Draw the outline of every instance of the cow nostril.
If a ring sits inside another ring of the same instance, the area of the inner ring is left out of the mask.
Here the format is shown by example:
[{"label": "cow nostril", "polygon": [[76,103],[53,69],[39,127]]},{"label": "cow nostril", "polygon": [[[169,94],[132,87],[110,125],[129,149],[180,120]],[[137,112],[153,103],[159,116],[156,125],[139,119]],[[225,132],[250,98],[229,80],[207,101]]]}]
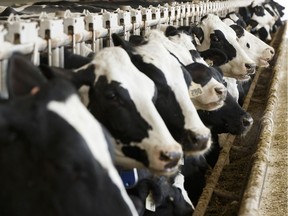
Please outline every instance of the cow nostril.
[{"label": "cow nostril", "polygon": [[256,64],[252,63],[254,64],[246,63],[245,62],[245,66],[246,68],[248,73],[253,73],[254,72],[256,68]]},{"label": "cow nostril", "polygon": [[274,50],[270,49],[271,56],[272,55],[274,55]]},{"label": "cow nostril", "polygon": [[168,162],[165,166],[166,170],[168,168],[172,168],[176,166],[181,158],[182,157],[182,153],[178,152],[161,152],[160,155],[160,160],[163,161]]},{"label": "cow nostril", "polygon": [[165,161],[176,160],[174,159],[178,160],[182,157],[182,153],[178,152],[161,152],[160,155],[160,160]]},{"label": "cow nostril", "polygon": [[214,89],[217,94],[221,96],[222,95],[226,95],[227,91],[225,88],[217,87]]},{"label": "cow nostril", "polygon": [[244,117],[242,120],[244,128],[245,127],[250,127],[253,123],[253,118],[251,117]]},{"label": "cow nostril", "polygon": [[193,139],[195,147],[195,148],[200,149],[205,149],[209,140],[210,137],[208,136],[198,135],[193,138]]}]

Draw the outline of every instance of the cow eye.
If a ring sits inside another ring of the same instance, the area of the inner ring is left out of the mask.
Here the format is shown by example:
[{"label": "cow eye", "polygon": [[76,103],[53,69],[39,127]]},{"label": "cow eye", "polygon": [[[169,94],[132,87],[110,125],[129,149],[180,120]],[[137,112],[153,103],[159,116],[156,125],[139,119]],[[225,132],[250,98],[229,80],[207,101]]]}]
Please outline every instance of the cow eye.
[{"label": "cow eye", "polygon": [[220,40],[220,38],[216,35],[211,35],[211,40],[215,42],[219,42]]},{"label": "cow eye", "polygon": [[250,44],[248,43],[246,44],[247,48],[250,48]]},{"label": "cow eye", "polygon": [[115,92],[111,91],[107,92],[106,91],[105,97],[110,100],[116,99],[117,96],[116,96]]}]

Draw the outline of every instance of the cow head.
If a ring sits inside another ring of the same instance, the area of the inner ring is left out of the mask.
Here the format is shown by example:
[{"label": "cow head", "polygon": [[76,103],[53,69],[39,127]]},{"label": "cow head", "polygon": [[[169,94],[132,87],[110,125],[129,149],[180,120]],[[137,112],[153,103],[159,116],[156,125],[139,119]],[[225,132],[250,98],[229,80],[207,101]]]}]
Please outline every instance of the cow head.
[{"label": "cow head", "polygon": [[186,154],[200,154],[206,151],[210,146],[210,131],[204,126],[199,117],[194,106],[191,102],[187,89],[187,85],[183,73],[187,73],[177,60],[177,59],[172,56],[165,47],[158,41],[148,37],[147,40],[143,41],[139,40],[137,45],[125,41],[115,34],[112,35],[114,45],[120,45],[129,53],[131,60],[136,67],[154,81],[158,91],[158,96],[155,105],[173,137],[182,144],[183,149]]},{"label": "cow head", "polygon": [[270,61],[274,55],[275,52],[273,47],[270,46],[258,38],[254,35],[242,28],[241,26],[237,25],[227,18],[223,20],[223,22],[230,26],[236,33],[238,40],[239,43],[244,50],[251,59],[256,62],[257,66],[262,67],[268,67],[269,65],[268,61]]},{"label": "cow head", "polygon": [[212,14],[208,14],[202,18],[200,23],[196,28],[197,37],[199,38],[200,43],[197,47],[198,50],[201,51],[207,50],[211,48],[216,48],[222,50],[227,56],[227,62],[220,67],[226,77],[227,76],[233,77],[239,80],[245,80],[249,79],[249,75],[255,72],[256,65],[255,62],[250,59],[240,45],[239,45],[236,33],[231,28],[221,21],[221,19],[217,16]]},{"label": "cow head", "polygon": [[[77,213],[88,215],[97,211],[104,215],[118,214],[125,215],[137,215],[136,211],[125,190],[111,159],[111,145],[109,136],[83,105],[77,95],[76,90],[71,84],[64,80],[54,79],[48,82],[31,62],[20,55],[15,54],[10,58],[7,72],[9,93],[10,99],[4,103],[0,103],[0,146],[1,158],[0,167],[1,177],[0,182],[3,187],[0,194],[0,200],[5,205],[1,207],[0,213],[7,212],[14,215],[20,212],[24,215],[54,215],[65,214],[69,215]],[[107,203],[117,202],[110,208],[106,208]],[[43,199],[38,198],[43,195]]]},{"label": "cow head", "polygon": [[212,132],[217,134],[224,133],[230,133],[234,135],[243,135],[247,133],[253,124],[253,120],[249,113],[242,109],[240,105],[236,101],[228,92],[225,102],[224,106],[217,110],[208,112],[202,110],[198,110],[198,113],[203,122],[210,128]]},{"label": "cow head", "polygon": [[174,172],[177,168],[179,160],[182,155],[181,146],[173,139],[161,117],[157,111],[154,104],[157,99],[157,90],[153,82],[136,68],[131,62],[129,57],[125,51],[119,47],[112,47],[101,50],[90,63],[77,70],[70,79],[78,87],[84,84],[89,86],[89,103],[88,108],[94,117],[103,124],[117,141],[115,148],[117,165],[123,166],[127,168],[136,167],[147,167],[153,172],[160,174],[169,174]]},{"label": "cow head", "polygon": [[249,6],[250,14],[251,12],[251,17],[248,23],[248,27],[246,28],[249,28],[249,24],[252,27],[254,32],[258,34],[259,38],[264,41],[269,41],[272,39],[271,36],[270,32],[276,20],[273,17],[264,7],[263,5],[259,4],[256,2],[251,2],[253,3]]},{"label": "cow head", "polygon": [[[183,54],[186,53],[186,56],[190,56],[190,60],[189,65],[184,66],[187,71],[190,75],[192,79],[192,82],[188,84],[189,91],[191,99],[196,108],[196,109],[213,110],[220,108],[224,104],[223,102],[226,96],[227,91],[225,87],[222,82],[222,73],[221,75],[217,73],[217,69],[214,67],[209,67],[208,65],[200,55],[196,49],[188,32],[184,33],[183,28],[179,29],[175,29],[174,27],[168,27],[165,33],[168,37],[170,41],[160,38],[165,45],[168,50],[175,55],[178,60],[183,64]],[[216,49],[211,49],[204,52],[203,53],[207,59],[212,60],[213,64],[215,63],[216,65],[220,63],[221,59],[226,61],[226,56],[220,51]],[[169,44],[173,44],[170,47]]]}]

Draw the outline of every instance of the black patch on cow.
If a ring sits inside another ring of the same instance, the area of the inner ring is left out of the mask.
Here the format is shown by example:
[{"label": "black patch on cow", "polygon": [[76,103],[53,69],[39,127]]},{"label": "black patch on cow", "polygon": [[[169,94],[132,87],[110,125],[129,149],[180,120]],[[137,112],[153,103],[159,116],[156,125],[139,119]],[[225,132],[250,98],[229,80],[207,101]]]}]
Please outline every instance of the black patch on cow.
[{"label": "black patch on cow", "polygon": [[199,52],[202,58],[203,56],[204,60],[211,60],[213,62],[213,66],[219,66],[226,63],[227,61],[227,55],[224,53],[226,52],[219,49],[212,48],[204,51]]},{"label": "black patch on cow", "polygon": [[196,50],[189,50],[190,53],[194,62],[198,60],[196,59],[201,59],[200,53]]},{"label": "black patch on cow", "polygon": [[100,76],[94,86],[89,90],[89,94],[90,102],[88,107],[91,112],[109,131],[113,136],[115,138],[119,140],[124,144],[128,144],[131,142],[141,142],[143,139],[148,137],[148,131],[152,129],[151,125],[148,124],[141,116],[129,94],[128,90],[121,86],[121,84],[115,81],[108,82],[107,77],[103,76]]},{"label": "black patch on cow", "polygon": [[241,135],[247,128],[244,126],[242,121],[245,116],[250,115],[242,109],[242,108],[228,92],[225,101],[224,106],[223,106],[217,110],[211,111],[197,110],[199,116],[204,124],[208,127],[209,127],[212,133],[218,133],[216,134],[225,133],[230,133],[234,135]]},{"label": "black patch on cow", "polygon": [[134,45],[144,45],[148,43],[147,39],[146,41],[145,38],[143,36],[137,35],[131,35],[129,38],[129,42]]},{"label": "black patch on cow", "polygon": [[173,26],[168,26],[165,31],[165,35],[166,37],[173,36],[177,35],[179,33],[175,27]]},{"label": "black patch on cow", "polygon": [[149,161],[148,156],[146,151],[136,146],[125,146],[121,148],[124,155],[128,157],[133,158],[138,161],[140,161],[147,167],[149,167]]},{"label": "black patch on cow", "polygon": [[199,27],[195,26],[192,26],[191,28],[192,34],[191,32],[192,37],[194,34],[198,39],[200,42],[201,44],[204,40],[204,34],[203,30]]},{"label": "black patch on cow", "polygon": [[241,26],[237,25],[230,25],[230,26],[235,32],[238,38],[242,38],[240,37],[244,36],[244,30]]},{"label": "black patch on cow", "polygon": [[275,14],[269,7],[265,7],[265,11],[266,9],[267,11],[270,15],[274,17],[275,15]]},{"label": "black patch on cow", "polygon": [[196,62],[186,66],[185,67],[189,73],[192,78],[193,82],[200,84],[202,87],[204,86],[211,80],[212,76],[210,70],[210,68],[203,64]]},{"label": "black patch on cow", "polygon": [[224,51],[227,56],[227,60],[229,61],[236,57],[236,49],[229,43],[225,37],[225,36],[222,31],[218,30],[214,30],[214,33],[210,34],[210,40],[211,40],[210,44],[210,48],[216,48],[221,50]]},{"label": "black patch on cow", "polygon": [[140,55],[134,55],[130,56],[133,63],[137,68],[151,79],[155,84],[157,88],[157,94],[158,96],[155,105],[158,111],[165,123],[170,132],[175,140],[179,139],[184,129],[184,116],[180,106],[176,99],[176,97],[170,86],[168,84],[164,75],[162,71],[154,65],[149,63],[145,63]]},{"label": "black patch on cow", "polygon": [[268,33],[266,29],[264,28],[266,27],[261,27],[258,31],[259,38],[263,41],[265,42],[268,36]]},{"label": "black patch on cow", "polygon": [[187,87],[189,87],[190,86],[192,81],[192,77],[190,76],[189,71],[184,67],[186,66],[181,66],[182,71]]},{"label": "black patch on cow", "polygon": [[260,16],[264,16],[265,15],[264,8],[265,7],[261,6],[258,5],[254,7],[253,6],[252,10],[255,15]]}]

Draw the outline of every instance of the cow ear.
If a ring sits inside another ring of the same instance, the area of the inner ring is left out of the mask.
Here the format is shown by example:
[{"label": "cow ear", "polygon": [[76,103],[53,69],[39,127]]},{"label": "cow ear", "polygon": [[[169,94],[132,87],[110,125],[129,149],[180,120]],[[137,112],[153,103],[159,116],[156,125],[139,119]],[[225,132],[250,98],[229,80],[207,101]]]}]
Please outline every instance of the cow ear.
[{"label": "cow ear", "polygon": [[230,26],[235,32],[238,38],[242,37],[244,34],[244,30],[241,26],[237,25],[233,24],[235,25],[230,25]]},{"label": "cow ear", "polygon": [[200,27],[194,26],[191,27],[191,32],[192,36],[196,37],[195,40],[196,40],[198,39],[200,43],[202,43],[204,39],[204,33],[203,31]]},{"label": "cow ear", "polygon": [[127,41],[123,39],[118,35],[114,33],[112,35],[112,39],[114,46],[120,46],[127,51],[127,52],[132,50],[132,48],[131,44]]},{"label": "cow ear", "polygon": [[178,30],[173,26],[168,26],[165,31],[165,35],[166,37],[173,36],[177,35],[178,34]]},{"label": "cow ear", "polygon": [[147,43],[147,39],[146,41],[145,38],[143,36],[137,35],[131,35],[129,38],[129,42],[134,45],[136,46],[138,45],[142,45]]},{"label": "cow ear", "polygon": [[95,68],[93,64],[91,64],[87,67],[83,67],[83,69],[80,69],[76,71],[71,70],[62,68],[55,67],[51,67],[46,65],[40,65],[41,70],[47,79],[60,78],[70,81],[78,90],[82,85],[92,86],[94,82],[96,76],[94,72]]},{"label": "cow ear", "polygon": [[47,82],[47,79],[42,75],[40,70],[35,66],[33,64],[27,57],[23,55],[18,53],[14,53],[10,58],[8,63],[7,72],[7,86],[9,98],[13,98],[26,95],[35,93],[36,90],[40,90],[38,89]]},{"label": "cow ear", "polygon": [[228,59],[226,54],[222,51],[218,49],[213,49],[215,48],[211,49],[210,49],[200,52],[201,57],[203,57],[205,61],[212,61],[212,65],[215,66],[219,66],[226,63]]},{"label": "cow ear", "polygon": [[255,28],[258,24],[258,22],[254,20],[250,19],[248,22],[248,27],[249,25],[253,28]]}]

